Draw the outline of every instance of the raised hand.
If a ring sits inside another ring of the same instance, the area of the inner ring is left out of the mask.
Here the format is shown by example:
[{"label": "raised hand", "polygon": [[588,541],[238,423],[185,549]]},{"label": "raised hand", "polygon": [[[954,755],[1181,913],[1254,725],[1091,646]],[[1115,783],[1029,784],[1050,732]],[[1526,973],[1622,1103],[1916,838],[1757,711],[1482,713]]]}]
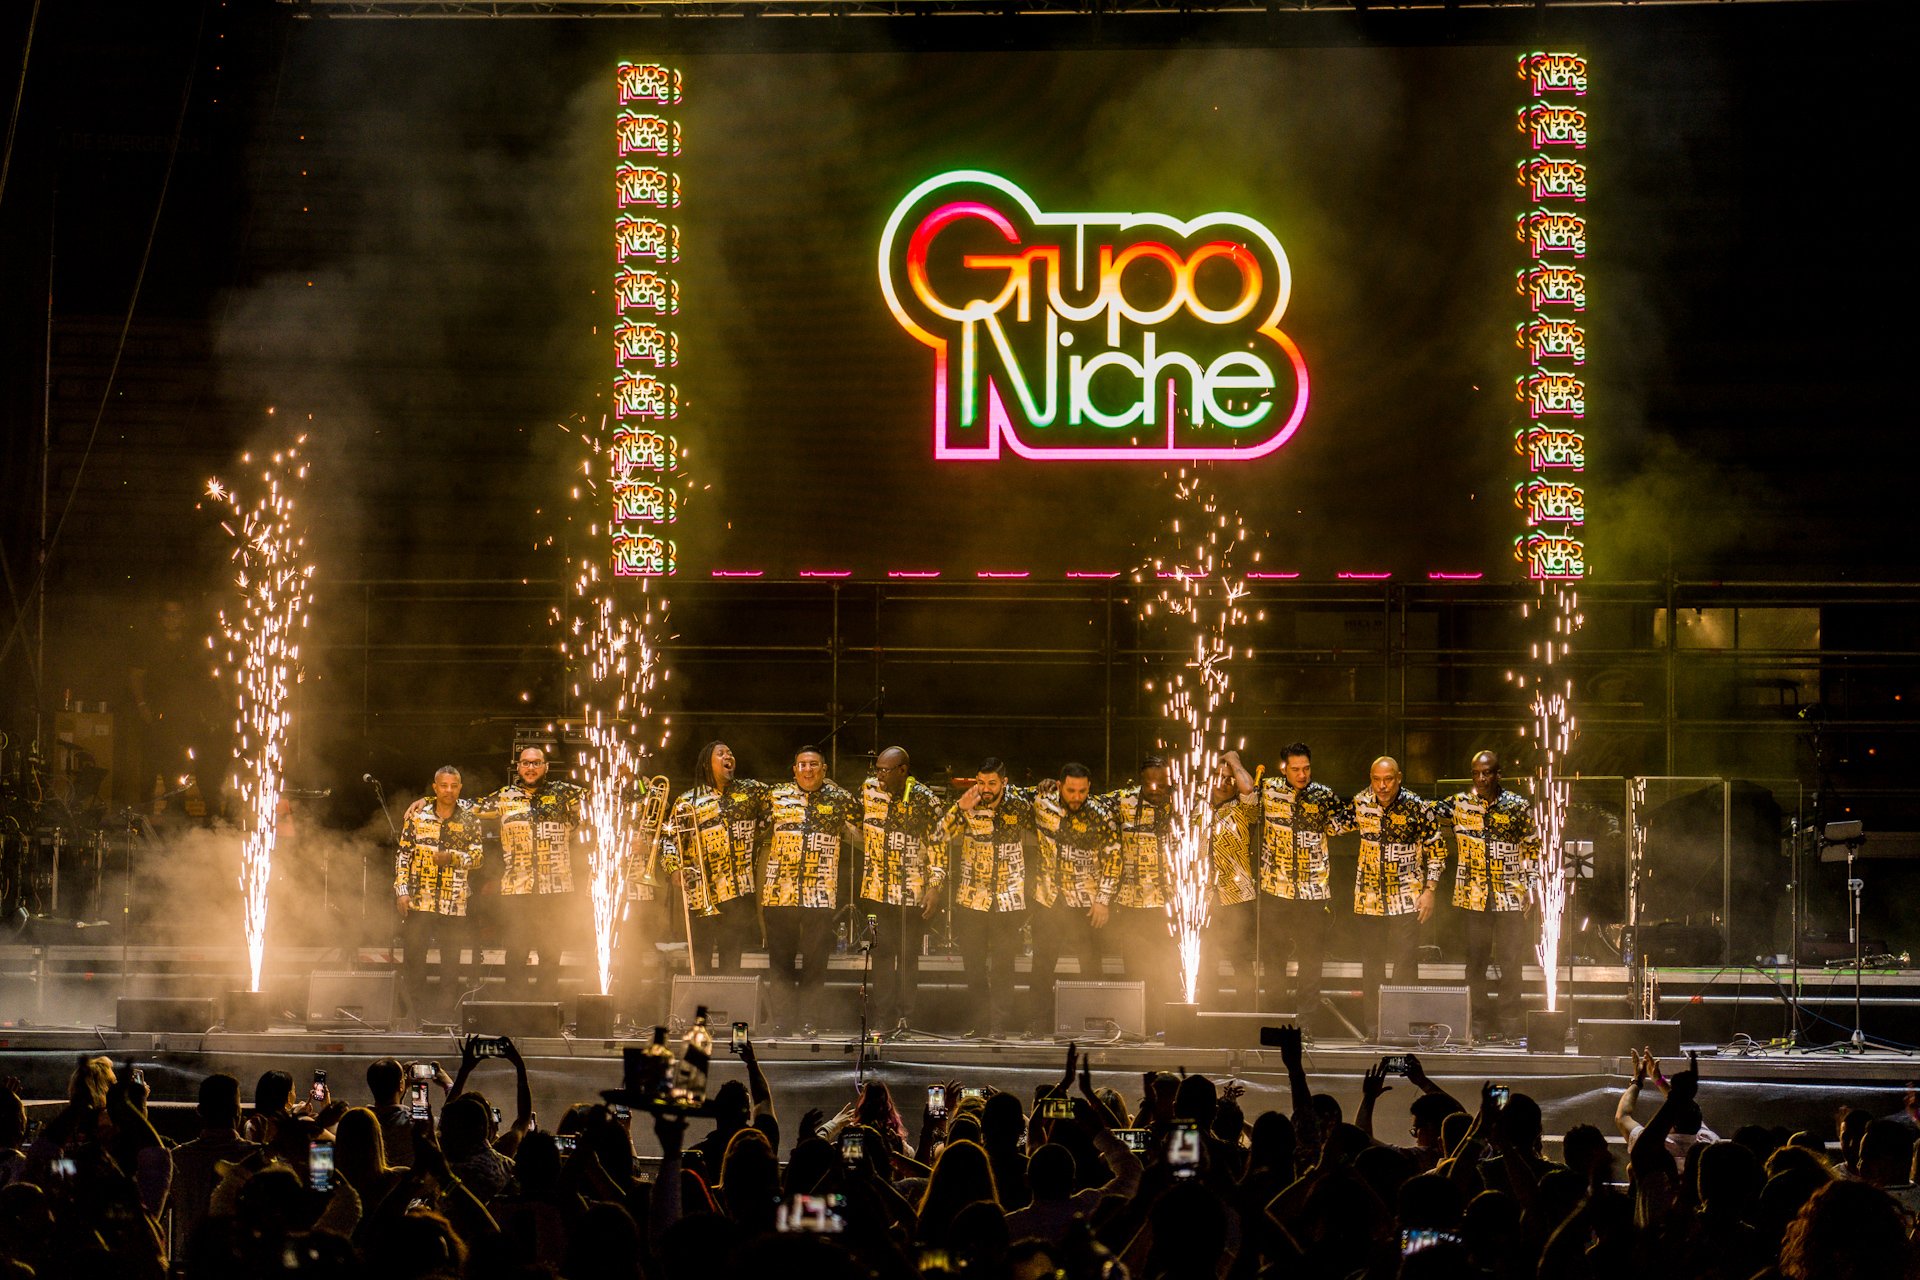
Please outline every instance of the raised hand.
[{"label": "raised hand", "polygon": [[1290,1068],[1301,1065],[1303,1059],[1304,1045],[1303,1034],[1297,1025],[1289,1023],[1278,1028],[1278,1042],[1282,1057],[1283,1064]]},{"label": "raised hand", "polygon": [[1370,1100],[1377,1099],[1382,1093],[1392,1091],[1392,1086],[1385,1084],[1386,1064],[1384,1059],[1363,1073],[1363,1097]]}]

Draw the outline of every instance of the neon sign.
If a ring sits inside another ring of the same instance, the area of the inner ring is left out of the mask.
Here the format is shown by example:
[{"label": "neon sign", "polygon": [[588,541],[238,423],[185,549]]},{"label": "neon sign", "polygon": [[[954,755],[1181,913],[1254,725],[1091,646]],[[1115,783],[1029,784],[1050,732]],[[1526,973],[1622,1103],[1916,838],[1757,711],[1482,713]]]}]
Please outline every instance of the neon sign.
[{"label": "neon sign", "polygon": [[661,374],[680,365],[680,340],[668,322],[680,312],[680,286],[671,269],[680,261],[681,229],[657,213],[681,207],[681,178],[671,162],[682,153],[682,128],[672,109],[682,101],[683,79],[679,70],[657,63],[622,63],[616,72],[615,165],[613,380],[610,397],[611,439],[607,452],[612,507],[609,526],[615,576],[665,576],[677,572],[676,545],[661,532],[678,518],[678,493],[669,483],[678,463],[679,441],[660,428],[681,415],[680,390]]},{"label": "neon sign", "polygon": [[1588,253],[1588,224],[1585,214],[1542,206],[1548,200],[1584,203],[1589,195],[1586,160],[1548,152],[1547,147],[1584,151],[1589,141],[1589,123],[1586,108],[1546,99],[1548,93],[1584,98],[1589,89],[1588,62],[1578,53],[1532,52],[1518,58],[1516,71],[1531,97],[1517,109],[1516,124],[1531,149],[1516,162],[1515,177],[1530,203],[1515,217],[1515,235],[1530,260],[1516,275],[1515,290],[1526,302],[1526,315],[1515,325],[1515,343],[1526,356],[1525,368],[1514,379],[1515,396],[1527,420],[1515,430],[1514,447],[1527,463],[1527,475],[1514,486],[1515,505],[1524,515],[1525,529],[1514,541],[1514,555],[1530,578],[1543,582],[1581,579],[1588,571],[1582,534],[1586,519],[1586,496],[1578,479],[1588,461],[1585,422],[1589,406],[1587,380],[1571,366],[1585,368],[1588,348],[1586,329],[1563,312],[1584,312],[1587,305],[1586,277],[1574,262]]},{"label": "neon sign", "polygon": [[1279,328],[1292,285],[1286,255],[1271,230],[1242,214],[1214,213],[1184,222],[1158,213],[1047,213],[1015,183],[983,171],[954,171],[922,182],[896,204],[880,241],[878,263],[882,293],[900,326],[933,352],[933,455],[939,459],[998,459],[1004,450],[1035,460],[1247,460],[1270,454],[1291,439],[1305,414],[1308,392],[1307,366],[1295,342]]}]

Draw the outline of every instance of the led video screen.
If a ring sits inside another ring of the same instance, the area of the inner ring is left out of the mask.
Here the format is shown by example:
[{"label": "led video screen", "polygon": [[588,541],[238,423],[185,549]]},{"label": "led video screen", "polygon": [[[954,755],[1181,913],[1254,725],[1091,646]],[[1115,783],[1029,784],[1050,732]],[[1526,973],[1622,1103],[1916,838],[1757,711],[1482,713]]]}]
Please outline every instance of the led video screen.
[{"label": "led video screen", "polygon": [[1234,567],[1272,577],[1576,577],[1583,496],[1555,466],[1583,465],[1584,443],[1565,416],[1584,417],[1585,60],[1508,48],[1244,50],[633,56],[609,76],[615,351],[610,420],[619,442],[615,524],[628,572],[770,578],[1107,577],[1148,563],[1177,509],[1170,494],[1183,469],[1247,530]]}]

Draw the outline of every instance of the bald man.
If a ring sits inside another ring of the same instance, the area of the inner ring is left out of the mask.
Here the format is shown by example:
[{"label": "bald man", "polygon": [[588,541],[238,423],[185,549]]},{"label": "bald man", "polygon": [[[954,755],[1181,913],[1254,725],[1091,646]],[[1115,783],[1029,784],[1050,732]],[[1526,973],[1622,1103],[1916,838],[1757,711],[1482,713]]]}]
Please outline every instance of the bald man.
[{"label": "bald man", "polygon": [[1446,857],[1446,847],[1435,808],[1402,785],[1402,772],[1397,760],[1382,755],[1370,767],[1369,788],[1354,797],[1355,826],[1361,837],[1353,907],[1361,922],[1364,957],[1362,1014],[1370,1039],[1378,1026],[1378,992],[1389,960],[1398,986],[1418,983],[1419,927],[1431,918]]},{"label": "bald man", "polygon": [[[1538,872],[1541,844],[1532,806],[1524,797],[1503,787],[1499,757],[1494,751],[1479,751],[1470,762],[1471,787],[1438,805],[1439,820],[1452,826],[1458,853],[1453,905],[1465,913],[1467,925],[1467,977],[1474,1039],[1482,1043],[1517,1039],[1524,1031],[1520,979],[1529,940],[1526,915]],[[1488,963],[1498,969],[1497,985],[1488,984]]]},{"label": "bald man", "polygon": [[874,771],[864,782],[860,799],[862,862],[858,899],[863,918],[873,921],[871,1027],[902,1033],[911,1027],[918,982],[916,959],[922,948],[926,917],[933,905],[929,894],[929,844],[943,814],[939,799],[929,788],[912,777],[907,750],[893,745],[876,756]]}]

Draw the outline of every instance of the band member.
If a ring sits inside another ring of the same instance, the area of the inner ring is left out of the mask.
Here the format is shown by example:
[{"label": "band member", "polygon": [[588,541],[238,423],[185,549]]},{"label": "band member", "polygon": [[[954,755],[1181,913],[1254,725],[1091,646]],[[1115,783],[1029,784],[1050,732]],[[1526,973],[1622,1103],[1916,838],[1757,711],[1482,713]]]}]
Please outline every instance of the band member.
[{"label": "band member", "polygon": [[1331,890],[1329,840],[1353,827],[1353,806],[1327,786],[1312,781],[1311,750],[1300,741],[1283,748],[1279,774],[1265,778],[1261,797],[1262,835],[1259,951],[1268,991],[1273,994],[1285,986],[1287,952],[1291,949],[1298,969],[1292,987],[1296,1019],[1308,1027],[1320,1021],[1322,969],[1330,911]]},{"label": "band member", "polygon": [[1377,1028],[1378,998],[1385,963],[1391,961],[1396,984],[1411,985],[1418,982],[1419,927],[1431,918],[1447,850],[1433,806],[1404,787],[1398,761],[1382,756],[1370,767],[1370,787],[1354,797],[1355,824],[1361,837],[1355,887],[1355,913],[1364,922],[1363,1015],[1370,1035]]},{"label": "band member", "polygon": [[664,939],[677,939],[681,928],[671,921],[661,884],[660,853],[664,832],[653,825],[636,825],[630,834],[619,942],[615,952],[621,997],[620,1008],[627,1020],[641,1028],[664,1023],[667,1012],[667,964],[658,944]]},{"label": "band member", "polygon": [[[403,925],[403,976],[411,1022],[440,1022],[453,1008],[468,981],[463,949],[469,945],[468,910],[470,891],[469,876],[480,864],[483,849],[481,826],[472,804],[460,798],[462,780],[458,769],[448,764],[436,771],[431,802],[409,811],[403,821],[395,867],[396,906]],[[436,944],[441,955],[434,974],[442,996],[437,1010],[428,999],[427,952]]]},{"label": "band member", "polygon": [[[1525,913],[1538,873],[1541,844],[1532,807],[1524,797],[1503,787],[1499,759],[1493,751],[1481,751],[1470,761],[1472,787],[1438,804],[1438,817],[1453,827],[1458,853],[1453,905],[1465,912],[1467,939],[1467,972],[1473,1037],[1477,1040],[1516,1039],[1522,1032],[1521,976],[1528,939]],[[1497,984],[1490,989],[1487,977],[1489,961],[1499,970]]]},{"label": "band member", "polygon": [[1149,1027],[1162,1021],[1162,1008],[1171,995],[1171,975],[1178,971],[1167,910],[1168,857],[1166,847],[1172,824],[1171,795],[1165,763],[1153,755],[1144,759],[1135,785],[1108,793],[1100,798],[1117,823],[1121,846],[1121,869],[1110,926],[1122,957],[1125,977],[1145,979]]},{"label": "band member", "polygon": [[693,962],[698,973],[739,974],[741,952],[761,941],[755,897],[755,857],[769,809],[767,784],[756,780],[735,778],[736,759],[726,743],[705,743],[696,758],[695,785],[677,797],[662,848],[662,867],[670,874],[678,873],[689,911]]},{"label": "band member", "polygon": [[[770,842],[762,879],[761,898],[776,1011],[790,1007],[791,1014],[775,1013],[776,1026],[800,1024],[804,1035],[814,1035],[814,1023],[825,1019],[820,999],[833,946],[834,919],[839,902],[843,839],[852,840],[861,809],[854,797],[826,777],[825,757],[817,747],[807,746],[794,753],[792,782],[776,785],[770,792]],[[779,999],[790,991],[795,998],[789,1007]]]},{"label": "band member", "polygon": [[995,757],[978,765],[973,783],[945,813],[931,844],[929,897],[938,890],[946,874],[948,841],[959,840],[959,856],[954,877],[954,933],[963,956],[974,1028],[984,1026],[989,1037],[999,1037],[1012,1027],[1016,961],[1027,910],[1027,867],[1034,826],[1031,803],[1022,793],[1007,786],[1006,765]]},{"label": "band member", "polygon": [[580,824],[585,790],[571,783],[549,780],[547,755],[540,746],[527,746],[517,754],[516,779],[473,805],[480,818],[498,822],[503,859],[499,896],[505,959],[506,999],[520,999],[530,951],[539,954],[539,967],[534,980],[537,995],[547,1000],[558,999],[562,942],[574,924],[573,867],[574,835]]},{"label": "band member", "polygon": [[873,923],[871,1024],[903,1033],[910,1028],[918,982],[916,963],[922,949],[926,918],[932,915],[936,899],[928,891],[929,844],[941,817],[941,804],[931,789],[910,776],[909,753],[896,745],[881,752],[862,788],[862,866],[858,898],[861,913]]},{"label": "band member", "polygon": [[1234,975],[1236,1005],[1248,1012],[1256,1008],[1256,889],[1251,862],[1252,827],[1258,806],[1255,781],[1243,766],[1237,752],[1229,751],[1222,757],[1208,796],[1212,811],[1209,833],[1214,899],[1203,941],[1198,996],[1213,1008],[1221,1005],[1220,965],[1227,960]]},{"label": "band member", "polygon": [[1054,996],[1058,958],[1065,951],[1077,957],[1081,981],[1099,981],[1103,976],[1101,938],[1119,882],[1120,852],[1118,829],[1109,810],[1092,797],[1091,774],[1083,764],[1064,765],[1058,783],[1044,783],[1032,801],[1038,848],[1033,878],[1033,903],[1029,913],[1032,942],[1028,1030],[1037,1035],[1052,1034],[1055,1022]]}]

